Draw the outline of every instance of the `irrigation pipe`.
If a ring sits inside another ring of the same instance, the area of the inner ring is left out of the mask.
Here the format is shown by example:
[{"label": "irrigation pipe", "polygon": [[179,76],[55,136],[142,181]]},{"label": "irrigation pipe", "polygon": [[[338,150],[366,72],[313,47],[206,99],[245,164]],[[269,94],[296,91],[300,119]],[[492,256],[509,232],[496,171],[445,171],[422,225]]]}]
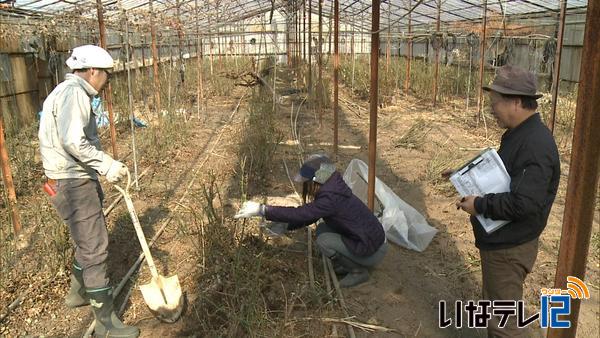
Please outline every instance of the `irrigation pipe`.
[{"label": "irrigation pipe", "polygon": [[[237,112],[242,101],[245,96],[245,93],[239,100],[236,106],[230,116],[226,124],[222,126],[218,136],[208,152],[206,152],[207,155],[202,162],[195,170],[192,177],[183,194],[172,211],[172,215],[176,212],[187,196],[190,189],[195,182],[199,171],[204,165],[207,162],[216,146],[219,142],[225,129],[231,122],[235,113]],[[113,292],[113,298],[117,297],[127,282],[145,259],[145,256],[142,252]],[[149,242],[147,247],[151,248],[155,242],[169,224],[174,217],[175,216],[169,216],[163,223],[162,225]],[[93,333],[96,321],[94,319],[83,336],[86,337],[91,337],[92,333]],[[123,303],[127,302],[132,291],[128,291],[125,298],[123,299]]]}]

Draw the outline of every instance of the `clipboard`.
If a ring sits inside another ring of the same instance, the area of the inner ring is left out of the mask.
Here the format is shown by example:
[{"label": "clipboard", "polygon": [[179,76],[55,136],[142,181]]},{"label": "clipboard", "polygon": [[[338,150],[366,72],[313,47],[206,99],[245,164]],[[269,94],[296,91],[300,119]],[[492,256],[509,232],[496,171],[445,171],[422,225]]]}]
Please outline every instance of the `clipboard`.
[{"label": "clipboard", "polygon": [[[510,184],[511,180],[501,159],[494,148],[487,148],[479,154],[451,174],[450,180],[461,197],[470,195],[483,196],[490,193],[502,193],[510,191]],[[484,215],[475,215],[486,232],[489,234],[495,231],[511,221],[506,220],[493,220],[482,216]]]}]

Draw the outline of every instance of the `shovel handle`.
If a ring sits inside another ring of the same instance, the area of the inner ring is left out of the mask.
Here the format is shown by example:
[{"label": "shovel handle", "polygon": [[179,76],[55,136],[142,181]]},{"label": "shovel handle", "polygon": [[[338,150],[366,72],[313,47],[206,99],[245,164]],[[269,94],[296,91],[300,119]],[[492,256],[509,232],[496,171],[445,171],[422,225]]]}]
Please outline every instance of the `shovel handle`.
[{"label": "shovel handle", "polygon": [[135,210],[134,206],[128,191],[131,181],[130,174],[128,170],[128,182],[125,190],[115,184],[115,188],[122,194],[133,222],[134,228],[139,241],[141,246],[153,279],[156,279],[159,275],[155,265],[151,254],[144,234],[140,223]]}]

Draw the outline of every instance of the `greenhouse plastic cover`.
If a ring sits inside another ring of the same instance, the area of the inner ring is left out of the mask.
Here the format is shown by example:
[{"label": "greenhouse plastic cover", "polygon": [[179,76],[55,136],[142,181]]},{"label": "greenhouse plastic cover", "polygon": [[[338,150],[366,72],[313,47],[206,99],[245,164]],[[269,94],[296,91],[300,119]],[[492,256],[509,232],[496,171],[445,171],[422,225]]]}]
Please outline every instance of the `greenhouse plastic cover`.
[{"label": "greenhouse plastic cover", "polygon": [[[385,230],[387,239],[401,246],[420,252],[425,250],[435,235],[437,230],[429,225],[424,216],[411,206],[405,202],[390,188],[378,178],[376,178],[375,185],[375,192],[376,198],[375,209],[375,213],[381,222]],[[367,183],[368,171],[368,165],[359,159],[353,159],[348,166],[344,174],[344,179],[357,197],[367,204],[367,195],[368,187]]]}]

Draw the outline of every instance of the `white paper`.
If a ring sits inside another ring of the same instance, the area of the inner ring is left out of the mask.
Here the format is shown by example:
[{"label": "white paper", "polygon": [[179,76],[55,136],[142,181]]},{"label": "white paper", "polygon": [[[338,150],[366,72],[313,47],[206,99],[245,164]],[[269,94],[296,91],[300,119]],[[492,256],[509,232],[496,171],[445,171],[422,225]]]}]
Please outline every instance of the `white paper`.
[{"label": "white paper", "polygon": [[[480,196],[490,193],[501,193],[510,191],[510,177],[507,172],[501,159],[495,149],[488,148],[475,158],[456,171],[450,176],[450,180],[460,195],[462,197],[471,195]],[[508,220],[494,220],[478,215],[476,217],[488,234],[498,229],[509,222]]]}]

